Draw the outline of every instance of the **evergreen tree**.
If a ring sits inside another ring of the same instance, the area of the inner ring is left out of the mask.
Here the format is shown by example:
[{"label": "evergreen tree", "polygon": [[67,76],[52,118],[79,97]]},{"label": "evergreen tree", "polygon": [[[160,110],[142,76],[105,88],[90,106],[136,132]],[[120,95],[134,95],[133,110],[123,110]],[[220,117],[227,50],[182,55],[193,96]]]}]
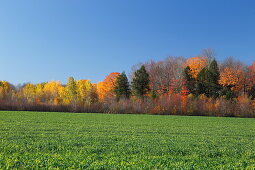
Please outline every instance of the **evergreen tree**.
[{"label": "evergreen tree", "polygon": [[150,80],[149,79],[149,75],[146,70],[144,65],[134,73],[134,77],[132,83],[132,91],[134,95],[138,97],[143,98],[145,94],[147,94],[149,91],[150,90],[149,85]]},{"label": "evergreen tree", "polygon": [[116,95],[117,100],[119,100],[121,98],[129,98],[131,94],[130,87],[127,76],[126,75],[124,71],[123,73],[122,73],[118,76],[116,80],[116,84],[114,88],[114,91]]},{"label": "evergreen tree", "polygon": [[189,93],[194,94],[195,94],[196,90],[196,82],[195,78],[193,78],[191,74],[191,70],[189,66],[187,66],[184,71],[184,75],[186,82],[186,86],[189,92]]},{"label": "evergreen tree", "polygon": [[151,94],[150,94],[152,99],[156,99],[158,96],[158,94],[156,90],[151,90]]},{"label": "evergreen tree", "polygon": [[251,97],[252,101],[253,100],[255,99],[255,85],[253,85],[248,91],[248,96]]},{"label": "evergreen tree", "polygon": [[230,100],[236,97],[236,96],[232,90],[231,91],[230,87],[223,87],[219,93],[220,96],[224,96],[227,100]]},{"label": "evergreen tree", "polygon": [[208,70],[208,82],[207,86],[208,90],[208,95],[209,97],[213,97],[215,98],[219,96],[219,91],[221,90],[221,86],[219,84],[220,75],[218,65],[216,60],[214,59],[210,64]]},{"label": "evergreen tree", "polygon": [[199,73],[197,79],[196,94],[197,95],[205,94],[207,96],[209,95],[208,92],[209,94],[208,90],[209,92],[208,86],[209,88],[209,80],[208,82],[209,76],[209,70],[207,68],[203,68]]},{"label": "evergreen tree", "polygon": [[198,74],[197,78],[196,79],[191,76],[190,71],[191,71],[189,67],[186,67],[184,71],[186,80],[186,85],[188,89],[190,92],[191,93],[197,96],[203,94],[204,94],[208,97],[213,97],[215,98],[219,96],[219,93],[221,89],[221,87],[218,82],[219,81],[220,75],[217,62],[216,60],[213,60],[210,64],[208,68],[206,67],[201,70]]}]

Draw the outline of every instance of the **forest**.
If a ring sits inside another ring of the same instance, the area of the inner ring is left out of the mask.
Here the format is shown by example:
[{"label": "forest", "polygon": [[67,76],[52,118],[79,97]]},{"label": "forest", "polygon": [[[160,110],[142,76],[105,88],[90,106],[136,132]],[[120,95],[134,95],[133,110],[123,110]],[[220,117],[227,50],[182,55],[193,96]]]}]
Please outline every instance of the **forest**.
[{"label": "forest", "polygon": [[225,58],[225,60],[220,62],[215,59],[215,52],[211,49],[204,49],[199,56],[186,58],[184,57],[169,57],[161,61],[150,61],[138,64],[132,67],[130,75],[127,76],[125,72],[111,72],[102,82],[94,83],[86,79],[76,80],[72,77],[68,78],[67,84],[63,84],[59,81],[53,81],[40,83],[36,84],[26,83],[20,86],[15,86],[6,81],[0,81],[0,110],[48,111],[69,112],[84,112],[107,113],[126,113],[172,115],[186,115],[221,116],[246,117],[255,117],[255,62],[249,65],[241,62],[232,57]]}]

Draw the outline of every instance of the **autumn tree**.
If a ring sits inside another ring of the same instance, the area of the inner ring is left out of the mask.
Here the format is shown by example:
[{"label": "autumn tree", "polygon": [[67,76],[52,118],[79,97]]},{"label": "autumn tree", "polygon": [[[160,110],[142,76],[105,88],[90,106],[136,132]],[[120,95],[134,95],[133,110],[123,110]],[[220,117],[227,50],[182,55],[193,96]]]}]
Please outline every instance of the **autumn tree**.
[{"label": "autumn tree", "polygon": [[220,77],[220,78],[219,82],[222,86],[230,88],[232,90],[237,91],[241,89],[242,87],[242,82],[244,74],[244,72],[242,70],[238,69],[238,70],[231,68],[226,68],[221,72]]},{"label": "autumn tree", "polygon": [[150,89],[149,86],[150,81],[149,79],[149,75],[146,70],[144,65],[142,65],[140,69],[139,69],[134,73],[134,77],[132,83],[132,91],[135,96],[142,98],[148,93]]},{"label": "autumn tree", "polygon": [[77,98],[77,87],[75,79],[73,77],[69,77],[68,80],[66,87],[67,93],[68,96],[67,96],[70,102],[75,102]]},{"label": "autumn tree", "polygon": [[54,105],[60,104],[61,100],[60,102],[59,89],[60,89],[62,85],[61,85],[60,81],[50,81],[52,82],[47,82],[44,86],[43,90],[46,97],[47,103],[50,104],[56,104]]},{"label": "autumn tree", "polygon": [[99,82],[97,86],[97,90],[99,99],[100,101],[104,101],[105,99],[109,99],[115,97],[115,94],[114,89],[116,85],[116,81],[118,76],[119,76],[120,73],[116,72],[112,72],[114,73],[109,73],[111,74],[107,76],[103,82]]},{"label": "autumn tree", "polygon": [[97,85],[97,91],[99,99],[100,102],[104,101],[104,100],[106,96],[106,92],[107,94],[105,84],[104,82],[99,82]]},{"label": "autumn tree", "polygon": [[11,90],[11,86],[9,82],[5,81],[0,81],[0,99],[5,99],[10,92]]},{"label": "autumn tree", "polygon": [[44,87],[46,83],[39,83],[38,85],[37,83],[35,88],[36,94],[36,103],[38,103],[45,102],[46,98],[44,97],[46,97],[44,91]]},{"label": "autumn tree", "polygon": [[93,83],[91,84],[92,86],[90,87],[92,87],[90,91],[90,95],[89,93],[90,99],[90,103],[97,103],[99,100],[97,89],[97,84]]},{"label": "autumn tree", "polygon": [[69,105],[71,102],[67,88],[67,87],[62,86],[60,87],[59,88],[59,95],[61,102],[61,104],[65,105]]},{"label": "autumn tree", "polygon": [[123,73],[122,73],[117,77],[115,86],[114,91],[116,95],[117,100],[121,99],[119,98],[124,98],[128,99],[129,98],[131,94],[130,87],[127,76],[126,75],[124,71]]},{"label": "autumn tree", "polygon": [[27,84],[23,86],[25,87],[22,88],[22,92],[24,97],[28,103],[35,103],[36,101],[36,86],[30,83]]},{"label": "autumn tree", "polygon": [[249,73],[250,83],[254,85],[255,85],[255,62],[253,62],[251,66],[249,68]]},{"label": "autumn tree", "polygon": [[187,59],[186,64],[186,66],[188,66],[189,67],[191,71],[190,72],[193,78],[197,78],[198,75],[200,71],[208,65],[208,59],[205,57],[194,57]]},{"label": "autumn tree", "polygon": [[79,102],[83,104],[91,104],[92,102],[91,95],[92,87],[93,89],[91,82],[88,80],[78,80],[77,83],[77,97]]}]

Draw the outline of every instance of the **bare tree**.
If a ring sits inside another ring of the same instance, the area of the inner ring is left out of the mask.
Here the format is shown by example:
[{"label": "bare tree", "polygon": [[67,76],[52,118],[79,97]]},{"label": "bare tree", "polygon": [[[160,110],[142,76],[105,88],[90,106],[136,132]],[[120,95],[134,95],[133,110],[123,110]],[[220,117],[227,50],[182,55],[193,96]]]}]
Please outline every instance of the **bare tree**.
[{"label": "bare tree", "polygon": [[144,64],[150,76],[151,87],[152,89],[161,93],[166,93],[172,90],[178,89],[181,83],[180,82],[182,79],[183,67],[186,60],[182,57],[169,57],[163,61],[157,61],[159,62],[151,61]]},{"label": "bare tree", "polygon": [[134,73],[144,64],[140,62],[141,63],[136,64],[131,67],[131,71],[128,75],[129,80],[132,80],[134,76]]},{"label": "bare tree", "polygon": [[215,59],[216,54],[214,50],[211,48],[204,48],[206,49],[202,49],[201,56],[208,58],[209,63],[214,59]]},{"label": "bare tree", "polygon": [[245,65],[241,62],[240,61],[235,59],[234,57],[230,56],[231,57],[227,57],[220,65],[220,70],[222,71],[226,68],[231,68],[235,70],[239,69],[243,70],[245,67]]}]

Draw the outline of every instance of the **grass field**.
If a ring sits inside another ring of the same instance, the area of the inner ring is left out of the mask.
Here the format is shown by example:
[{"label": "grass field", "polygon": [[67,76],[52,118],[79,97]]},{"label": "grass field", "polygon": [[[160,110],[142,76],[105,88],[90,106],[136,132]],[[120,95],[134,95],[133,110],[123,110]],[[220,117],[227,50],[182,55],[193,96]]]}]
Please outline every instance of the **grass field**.
[{"label": "grass field", "polygon": [[161,169],[167,168],[186,169],[215,169],[224,168],[228,169],[235,168],[241,169],[246,168],[251,169],[255,169],[255,119],[206,117],[170,116],[129,115],[64,113],[26,112],[12,112],[0,111],[0,168],[4,169],[23,168],[46,168],[57,168],[61,169],[68,168],[75,169],[79,168],[84,169],[123,169],[127,168],[134,169],[154,168]]}]

